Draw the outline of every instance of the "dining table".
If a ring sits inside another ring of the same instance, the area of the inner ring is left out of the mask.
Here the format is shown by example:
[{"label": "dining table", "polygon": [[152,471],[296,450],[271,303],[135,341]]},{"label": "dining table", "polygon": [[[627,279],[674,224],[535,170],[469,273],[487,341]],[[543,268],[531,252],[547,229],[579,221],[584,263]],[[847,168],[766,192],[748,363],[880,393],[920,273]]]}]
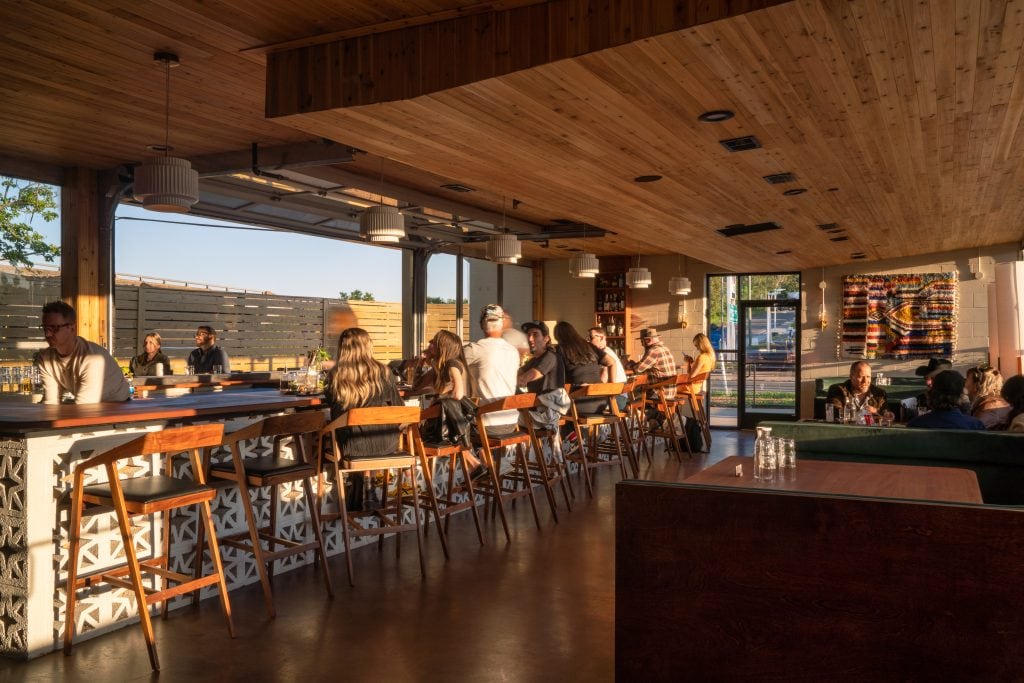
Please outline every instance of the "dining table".
[{"label": "dining table", "polygon": [[753,458],[746,456],[730,456],[686,478],[685,483],[712,485],[728,487],[823,494],[834,494],[888,498],[982,504],[982,498],[976,475],[973,471],[964,468],[798,459],[795,467],[777,470],[771,480],[755,479]]}]

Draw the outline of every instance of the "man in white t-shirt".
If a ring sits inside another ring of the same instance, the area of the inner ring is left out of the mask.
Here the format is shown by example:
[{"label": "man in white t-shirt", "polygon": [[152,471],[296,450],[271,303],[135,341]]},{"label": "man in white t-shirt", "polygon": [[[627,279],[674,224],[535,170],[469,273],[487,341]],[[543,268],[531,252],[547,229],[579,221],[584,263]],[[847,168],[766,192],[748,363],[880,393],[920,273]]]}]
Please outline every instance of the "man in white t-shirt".
[{"label": "man in white t-shirt", "polygon": [[65,394],[69,394],[77,405],[128,400],[130,394],[128,384],[119,366],[106,349],[77,335],[77,318],[75,310],[65,302],[56,301],[45,304],[42,311],[42,328],[49,348],[38,353],[38,364],[43,385],[43,399],[46,404],[59,404]]},{"label": "man in white t-shirt", "polygon": [[[503,339],[504,311],[498,304],[488,304],[481,312],[480,324],[485,336],[482,340],[465,345],[464,350],[469,375],[473,384],[474,395],[484,401],[514,395],[516,391],[517,373],[520,361],[519,352],[513,346]],[[489,433],[500,434],[515,431],[519,415],[516,409],[485,414],[483,420]]]},{"label": "man in white t-shirt", "polygon": [[614,364],[612,374],[608,382],[619,383],[625,383],[627,380],[626,372],[621,361],[613,349],[607,345],[606,333],[602,327],[593,327],[589,329],[589,340],[593,346],[602,351],[613,360]]}]

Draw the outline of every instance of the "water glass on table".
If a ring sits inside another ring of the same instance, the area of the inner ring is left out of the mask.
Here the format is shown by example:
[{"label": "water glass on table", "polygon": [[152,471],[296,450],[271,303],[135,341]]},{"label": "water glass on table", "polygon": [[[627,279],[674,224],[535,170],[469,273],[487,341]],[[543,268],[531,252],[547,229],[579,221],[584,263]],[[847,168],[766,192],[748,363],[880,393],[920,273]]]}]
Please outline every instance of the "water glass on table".
[{"label": "water glass on table", "polygon": [[213,365],[212,368],[212,373],[215,374],[223,374],[223,366],[221,365]]}]

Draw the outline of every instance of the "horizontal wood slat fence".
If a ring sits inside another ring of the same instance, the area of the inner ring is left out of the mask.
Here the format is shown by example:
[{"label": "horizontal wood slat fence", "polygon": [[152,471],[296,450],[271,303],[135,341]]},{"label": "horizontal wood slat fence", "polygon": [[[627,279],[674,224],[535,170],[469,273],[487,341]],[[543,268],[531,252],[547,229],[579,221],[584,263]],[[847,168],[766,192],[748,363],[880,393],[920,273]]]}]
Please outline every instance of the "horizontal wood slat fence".
[{"label": "horizontal wood slat fence", "polygon": [[[307,350],[323,345],[333,357],[341,328],[357,325],[366,329],[373,340],[375,356],[383,361],[402,357],[402,308],[399,302],[344,301],[327,298],[286,296],[259,293],[211,291],[140,284],[119,284],[115,285],[114,356],[124,365],[141,350],[146,333],[157,331],[162,337],[163,351],[171,358],[174,373],[183,373],[187,354],[194,348],[193,337],[197,325],[210,325],[218,332],[218,343],[228,352],[233,370],[269,370],[301,366]],[[60,297],[60,276],[22,275],[0,271],[0,365],[23,365],[29,363],[36,349],[45,347],[40,318],[42,305]],[[440,329],[456,331],[455,304],[427,304],[427,339]]]}]

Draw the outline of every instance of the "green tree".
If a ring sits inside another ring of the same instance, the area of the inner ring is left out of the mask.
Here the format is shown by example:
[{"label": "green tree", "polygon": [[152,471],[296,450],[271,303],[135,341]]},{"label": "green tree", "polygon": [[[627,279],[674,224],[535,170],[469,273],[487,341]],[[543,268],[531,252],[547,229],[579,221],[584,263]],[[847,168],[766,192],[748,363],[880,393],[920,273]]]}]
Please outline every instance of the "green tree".
[{"label": "green tree", "polygon": [[41,257],[48,262],[53,262],[60,253],[60,247],[46,242],[45,238],[29,224],[37,217],[49,222],[58,218],[56,198],[53,187],[44,184],[20,181],[12,178],[0,176],[2,195],[0,199],[0,260],[8,262],[16,268],[33,266],[32,257]]},{"label": "green tree", "polygon": [[358,289],[356,289],[349,292],[343,291],[339,292],[339,298],[348,301],[375,301],[375,298],[373,294],[369,292],[364,292]]}]

